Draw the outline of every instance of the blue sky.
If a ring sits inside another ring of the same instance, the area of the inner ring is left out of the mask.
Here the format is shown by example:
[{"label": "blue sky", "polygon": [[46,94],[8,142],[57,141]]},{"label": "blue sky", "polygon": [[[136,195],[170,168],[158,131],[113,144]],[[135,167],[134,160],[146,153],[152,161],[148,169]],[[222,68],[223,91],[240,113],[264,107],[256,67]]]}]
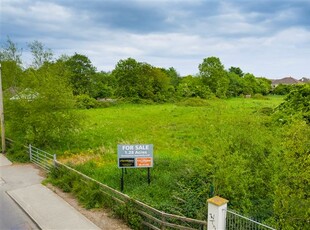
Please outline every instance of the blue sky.
[{"label": "blue sky", "polygon": [[198,73],[198,66],[204,58],[212,56],[219,57],[227,70],[230,66],[240,67],[243,71],[272,79],[290,76],[297,78],[310,77],[310,0],[180,0],[45,0],[0,0],[0,7],[1,22],[0,41],[1,45],[5,42],[8,36],[23,49],[24,65],[30,65],[31,61],[27,43],[37,40],[43,43],[47,48],[51,48],[56,58],[63,54],[71,55],[76,52],[88,56],[98,70],[111,71],[119,60],[131,57],[141,62],[145,62],[160,67],[174,67],[181,75],[194,74]]}]

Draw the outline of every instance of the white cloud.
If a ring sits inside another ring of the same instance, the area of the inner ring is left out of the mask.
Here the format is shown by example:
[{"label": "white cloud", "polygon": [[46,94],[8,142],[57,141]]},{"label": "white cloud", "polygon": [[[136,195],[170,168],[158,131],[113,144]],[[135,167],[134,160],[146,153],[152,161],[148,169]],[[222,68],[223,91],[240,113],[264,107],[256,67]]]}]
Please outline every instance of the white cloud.
[{"label": "white cloud", "polygon": [[[15,43],[24,43],[39,40],[54,51],[56,56],[65,53],[71,55],[75,52],[87,55],[99,70],[112,70],[117,62],[121,59],[132,57],[140,61],[144,61],[156,66],[167,67],[173,66],[183,75],[196,73],[198,64],[202,62],[203,58],[210,56],[219,56],[226,68],[237,65],[246,72],[273,78],[285,75],[291,75],[298,78],[310,74],[310,66],[306,63],[310,58],[310,33],[305,14],[297,14],[302,10],[298,4],[294,5],[295,1],[291,0],[290,4],[273,1],[268,4],[261,4],[249,1],[243,2],[237,1],[171,0],[149,1],[139,0],[117,1],[108,0],[96,1],[74,1],[52,0],[48,1],[28,0],[1,0],[1,25],[3,29],[2,33],[11,37]],[[134,23],[128,24],[132,16],[135,16]],[[0,41],[5,41],[1,35]]]}]

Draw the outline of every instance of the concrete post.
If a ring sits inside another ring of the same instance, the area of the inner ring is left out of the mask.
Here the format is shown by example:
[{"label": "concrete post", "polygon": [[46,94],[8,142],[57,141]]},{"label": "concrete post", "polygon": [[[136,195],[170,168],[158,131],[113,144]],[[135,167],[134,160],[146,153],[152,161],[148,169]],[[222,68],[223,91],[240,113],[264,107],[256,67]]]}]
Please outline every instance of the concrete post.
[{"label": "concrete post", "polygon": [[208,204],[208,230],[225,230],[226,226],[226,213],[228,200],[225,199],[218,196],[216,196],[207,200]]}]

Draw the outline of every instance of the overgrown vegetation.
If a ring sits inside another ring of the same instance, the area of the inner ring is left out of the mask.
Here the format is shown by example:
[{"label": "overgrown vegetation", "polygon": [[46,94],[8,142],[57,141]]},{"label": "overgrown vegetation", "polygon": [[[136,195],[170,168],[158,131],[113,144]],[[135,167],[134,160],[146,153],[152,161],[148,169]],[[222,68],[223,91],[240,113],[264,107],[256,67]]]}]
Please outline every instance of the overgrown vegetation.
[{"label": "overgrown vegetation", "polygon": [[123,219],[128,225],[134,229],[141,229],[141,218],[136,211],[135,204],[130,200],[125,200],[122,204],[114,200],[109,192],[109,191],[102,192],[102,188],[94,182],[87,180],[74,172],[68,170],[61,166],[57,166],[59,167],[53,169],[49,175],[49,178],[44,183],[51,183],[55,186],[59,187],[65,192],[70,192],[76,196],[78,200],[86,209],[101,208],[106,208],[110,210],[118,217]]},{"label": "overgrown vegetation", "polygon": [[[117,167],[116,146],[122,143],[152,143],[155,147],[155,163],[152,172],[152,181],[149,186],[146,182],[146,170],[138,169],[130,169],[125,176],[125,192],[131,196],[164,211],[196,218],[206,218],[206,199],[214,195],[219,195],[228,199],[230,208],[282,229],[302,229],[309,224],[309,148],[310,130],[309,126],[310,92],[309,85],[296,86],[289,89],[279,89],[280,94],[289,93],[283,102],[281,97],[267,97],[271,89],[270,81],[264,78],[258,78],[249,73],[244,74],[240,68],[234,66],[226,71],[219,58],[211,57],[204,59],[199,66],[199,75],[180,77],[174,68],[164,69],[139,62],[131,58],[119,61],[111,73],[98,72],[85,55],[75,54],[71,57],[63,56],[54,61],[51,51],[38,42],[31,43],[30,47],[34,58],[32,66],[24,69],[21,62],[20,53],[13,42],[9,40],[7,45],[0,53],[3,68],[7,130],[10,137],[24,144],[30,143],[58,152],[64,162],[69,163],[82,172],[118,190],[120,171]],[[78,177],[58,171],[52,174],[51,181],[67,192],[74,192],[86,208],[101,207],[107,201],[93,184],[81,186]],[[120,208],[119,212],[135,226],[139,221],[129,205]],[[82,116],[84,118],[83,129],[79,124]]]}]

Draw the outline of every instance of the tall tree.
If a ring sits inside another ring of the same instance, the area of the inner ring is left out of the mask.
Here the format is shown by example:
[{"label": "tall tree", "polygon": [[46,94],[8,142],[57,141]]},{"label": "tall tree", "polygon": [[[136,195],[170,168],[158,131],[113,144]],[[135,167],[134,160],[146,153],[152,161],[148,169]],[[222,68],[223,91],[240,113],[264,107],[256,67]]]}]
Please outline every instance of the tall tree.
[{"label": "tall tree", "polygon": [[75,105],[75,102],[72,94],[72,90],[64,77],[67,73],[64,67],[59,63],[46,63],[38,70],[31,68],[24,72],[21,85],[17,96],[10,100],[6,100],[7,114],[7,118],[9,131],[14,138],[18,139],[24,143],[31,143],[41,147],[54,145],[62,141],[76,129],[78,125],[78,118],[73,109]]},{"label": "tall tree", "polygon": [[40,42],[35,40],[35,41],[32,42],[28,44],[28,46],[30,49],[33,56],[32,67],[36,69],[40,68],[45,62],[51,62],[53,58],[53,54],[50,48],[45,48],[45,46]]},{"label": "tall tree", "polygon": [[71,73],[69,80],[72,86],[74,95],[85,94],[89,94],[87,95],[94,96],[92,94],[93,84],[95,83],[93,79],[94,78],[96,73],[96,69],[92,64],[90,60],[87,56],[80,54],[75,53],[74,55],[70,57],[67,61],[65,61],[66,65],[70,71]]},{"label": "tall tree", "polygon": [[16,43],[14,43],[8,36],[6,43],[4,44],[3,45],[0,51],[0,62],[7,61],[12,61],[16,63],[17,65],[21,65],[22,63],[21,57],[22,53],[22,50],[19,48],[18,47]]},{"label": "tall tree", "polygon": [[[17,44],[13,42],[9,37],[6,42],[2,47],[0,51],[0,61],[2,65],[2,76],[3,90],[6,91],[7,89],[11,89],[8,91],[15,91],[18,86],[19,85],[22,72],[22,59],[21,61],[22,49],[18,48]],[[9,94],[9,96],[13,96],[11,95]]]},{"label": "tall tree", "polygon": [[203,61],[199,66],[200,75],[203,79],[203,80],[209,87],[214,94],[219,97],[226,97],[226,93],[228,88],[229,82],[226,72],[224,69],[224,65],[221,62],[219,58],[215,57],[208,57],[203,60]]},{"label": "tall tree", "polygon": [[243,71],[238,67],[233,67],[232,65],[229,69],[229,73],[234,73],[240,77],[243,77],[244,75]]},{"label": "tall tree", "polygon": [[167,74],[170,79],[170,84],[175,88],[177,87],[181,79],[179,74],[176,70],[175,68],[171,67],[167,69],[162,68],[164,69],[161,69]]},{"label": "tall tree", "polygon": [[152,66],[146,63],[137,62],[134,58],[127,58],[129,59],[119,61],[116,66],[112,73],[115,77],[118,85],[116,93],[119,96],[124,97],[157,100],[161,101],[166,99],[169,90],[170,82],[169,78],[165,72],[158,68]]}]

